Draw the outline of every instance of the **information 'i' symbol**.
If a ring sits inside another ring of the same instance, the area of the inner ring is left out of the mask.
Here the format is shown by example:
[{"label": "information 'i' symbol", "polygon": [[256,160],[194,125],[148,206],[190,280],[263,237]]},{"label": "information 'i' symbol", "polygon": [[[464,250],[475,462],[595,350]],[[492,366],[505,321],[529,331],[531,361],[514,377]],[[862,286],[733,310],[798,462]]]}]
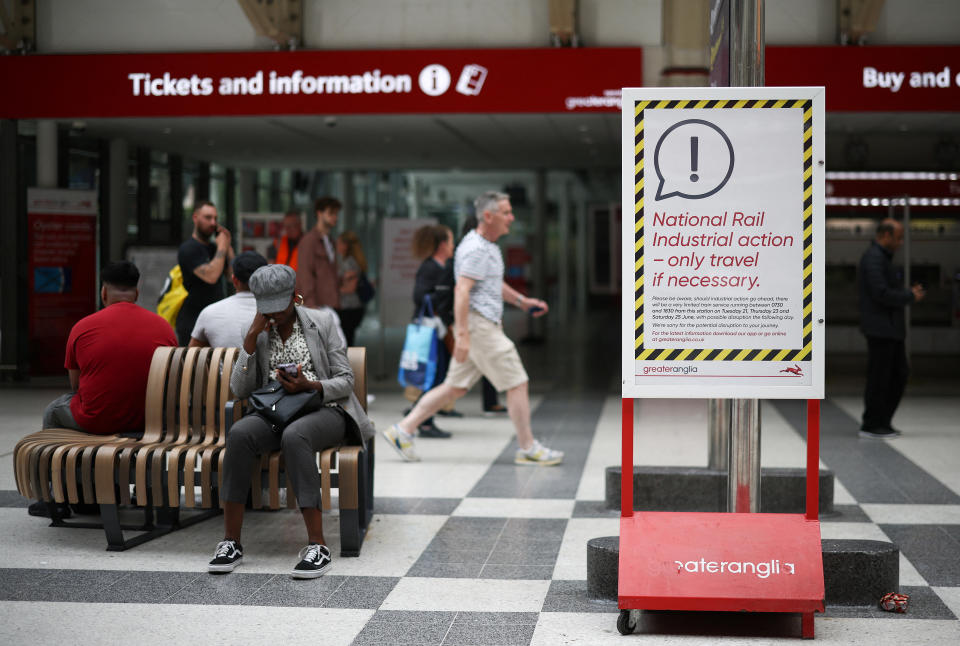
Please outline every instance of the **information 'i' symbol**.
[{"label": "information 'i' symbol", "polygon": [[691,161],[691,169],[692,173],[690,176],[690,180],[695,183],[700,179],[697,173],[698,167],[698,137],[690,137]]}]

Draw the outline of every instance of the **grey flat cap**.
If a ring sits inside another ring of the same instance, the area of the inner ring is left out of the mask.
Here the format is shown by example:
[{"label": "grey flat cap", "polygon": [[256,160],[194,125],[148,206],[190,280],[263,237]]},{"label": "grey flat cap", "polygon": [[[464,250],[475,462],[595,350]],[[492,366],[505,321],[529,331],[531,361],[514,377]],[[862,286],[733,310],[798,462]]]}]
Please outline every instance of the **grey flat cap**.
[{"label": "grey flat cap", "polygon": [[290,266],[279,264],[274,264],[261,267],[252,273],[248,282],[249,289],[255,296],[258,312],[266,314],[270,314],[284,311],[290,303],[295,287],[296,273]]}]

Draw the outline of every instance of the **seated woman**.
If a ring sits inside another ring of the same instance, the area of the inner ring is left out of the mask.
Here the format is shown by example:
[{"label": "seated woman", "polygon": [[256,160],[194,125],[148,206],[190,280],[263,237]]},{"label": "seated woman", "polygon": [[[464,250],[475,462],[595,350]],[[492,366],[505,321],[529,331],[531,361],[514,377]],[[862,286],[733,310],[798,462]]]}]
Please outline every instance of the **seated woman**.
[{"label": "seated woman", "polygon": [[[245,502],[251,485],[252,473],[262,454],[282,449],[287,479],[293,489],[307,529],[308,542],[292,572],[293,578],[314,578],[323,575],[331,564],[331,556],[323,535],[321,503],[321,484],[315,454],[327,448],[347,444],[364,444],[375,432],[353,391],[354,378],[343,343],[330,313],[297,306],[294,297],[295,271],[287,265],[268,265],[256,270],[249,279],[249,287],[256,300],[257,312],[233,367],[231,387],[235,397],[245,398],[272,379],[279,381],[288,393],[311,391],[319,393],[317,405],[278,432],[262,417],[256,414],[247,415],[233,425],[227,436],[221,497],[224,502],[225,535],[208,567],[208,571],[218,573],[232,572],[244,556],[240,542]],[[276,368],[285,364],[297,364],[296,377]]]}]

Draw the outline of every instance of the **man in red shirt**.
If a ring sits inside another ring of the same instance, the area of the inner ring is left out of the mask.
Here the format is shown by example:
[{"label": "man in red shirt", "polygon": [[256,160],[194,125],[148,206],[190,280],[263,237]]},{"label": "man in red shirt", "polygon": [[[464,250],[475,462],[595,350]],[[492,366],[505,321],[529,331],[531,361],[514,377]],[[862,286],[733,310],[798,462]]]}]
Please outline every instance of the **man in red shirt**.
[{"label": "man in red shirt", "polygon": [[71,392],[55,400],[45,409],[42,428],[69,428],[96,434],[111,434],[123,432],[142,432],[144,425],[144,414],[147,379],[154,350],[161,346],[177,346],[177,340],[170,325],[159,316],[135,304],[138,294],[139,271],[131,262],[123,261],[109,264],[101,273],[103,309],[82,319],[74,325],[67,341],[65,367],[69,373]]}]

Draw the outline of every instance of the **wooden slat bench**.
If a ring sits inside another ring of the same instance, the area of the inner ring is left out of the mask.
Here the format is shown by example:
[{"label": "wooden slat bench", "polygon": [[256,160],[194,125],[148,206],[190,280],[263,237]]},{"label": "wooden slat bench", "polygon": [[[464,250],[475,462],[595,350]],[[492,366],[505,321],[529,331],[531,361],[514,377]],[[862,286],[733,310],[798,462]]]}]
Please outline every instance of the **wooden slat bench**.
[{"label": "wooden slat bench", "polygon": [[[229,377],[236,349],[193,349],[162,347],[154,352],[149,372],[145,402],[145,431],[140,439],[111,435],[95,435],[63,429],[47,429],[28,436],[19,442],[14,451],[15,473],[19,492],[24,496],[47,502],[53,526],[104,528],[109,550],[124,550],[220,512],[216,505],[208,505],[213,511],[184,520],[179,518],[179,494],[171,501],[163,495],[168,474],[164,458],[168,449],[215,444],[221,422],[215,417],[229,398]],[[100,505],[101,523],[87,523],[63,520],[55,503],[83,503]],[[144,523],[137,525],[121,525],[118,507],[132,503],[144,508]],[[131,538],[124,538],[124,529],[144,532]],[[131,485],[135,485],[135,496],[131,497]],[[179,481],[180,475],[174,475],[173,482]]]},{"label": "wooden slat bench", "polygon": [[[318,454],[322,486],[322,505],[324,510],[330,510],[332,503],[331,488],[338,488],[338,499],[340,515],[341,556],[358,556],[373,514],[374,442],[372,437],[366,448],[358,446],[343,446],[322,451]],[[279,509],[281,505],[280,488],[285,488],[286,506],[291,509],[296,507],[295,493],[286,481],[282,453],[277,451],[267,455],[262,456],[260,466],[254,470],[251,488],[251,504],[254,509]],[[354,393],[366,412],[367,406],[366,348],[352,346],[348,351],[348,358],[354,374]],[[229,403],[226,415],[228,425],[238,416],[232,412],[239,409],[239,401]]]},{"label": "wooden slat bench", "polygon": [[[26,497],[47,502],[53,526],[105,529],[108,551],[123,550],[221,513],[219,496],[226,431],[239,416],[241,407],[231,397],[229,382],[237,350],[233,348],[164,348],[156,349],[150,367],[145,404],[145,431],[140,439],[111,435],[95,435],[64,429],[48,429],[27,436],[18,443],[13,454],[18,491]],[[358,446],[327,450],[321,456],[325,509],[330,508],[330,486],[340,487],[342,555],[358,555],[373,509],[373,442],[366,453]],[[280,452],[263,458],[263,468],[256,471],[252,495],[253,507],[262,509],[261,472],[266,474],[269,508],[279,508],[279,489],[284,479]],[[61,517],[56,503],[87,503],[100,505],[101,523],[70,522]],[[350,348],[348,352],[355,375],[355,393],[366,407],[365,348]],[[119,507],[132,505],[144,509],[144,522],[137,525],[123,525],[119,519]],[[203,510],[181,519],[180,508]],[[124,530],[136,530],[142,534],[125,539]],[[289,507],[296,498],[288,491]]]}]

